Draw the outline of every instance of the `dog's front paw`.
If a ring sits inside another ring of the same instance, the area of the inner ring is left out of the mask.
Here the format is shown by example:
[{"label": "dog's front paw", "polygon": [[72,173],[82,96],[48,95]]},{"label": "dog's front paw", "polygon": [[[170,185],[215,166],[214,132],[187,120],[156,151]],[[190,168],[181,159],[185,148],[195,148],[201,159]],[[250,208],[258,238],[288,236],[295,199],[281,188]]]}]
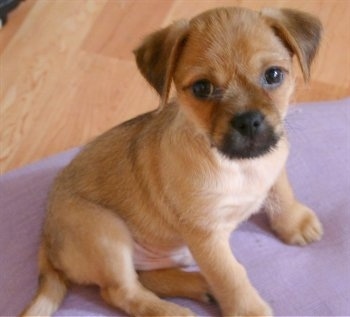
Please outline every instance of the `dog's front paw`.
[{"label": "dog's front paw", "polygon": [[259,317],[266,316],[273,316],[273,312],[269,305],[267,303],[263,302],[251,306],[247,309],[242,309],[234,310],[233,312],[229,311],[223,313],[223,316],[235,316],[253,317],[261,316]]},{"label": "dog's front paw", "polygon": [[261,301],[256,307],[250,307],[248,311],[244,312],[240,315],[243,316],[247,316],[251,317],[256,316],[262,317],[263,316],[273,316],[273,312],[270,306],[265,302]]},{"label": "dog's front paw", "polygon": [[264,316],[273,316],[273,312],[270,306],[263,300],[255,289],[252,288],[248,289],[250,290],[240,294],[232,303],[235,302],[234,307],[229,307],[223,309],[223,316]]},{"label": "dog's front paw", "polygon": [[146,313],[146,314],[142,315],[143,317],[160,316],[171,316],[192,317],[196,317],[197,315],[191,310],[187,308],[168,302],[167,303],[161,306],[155,307],[151,310]]},{"label": "dog's front paw", "polygon": [[271,220],[271,224],[273,229],[281,239],[285,242],[289,244],[304,245],[320,240],[322,236],[323,232],[322,224],[320,222],[318,218],[312,210],[305,206],[297,202],[296,202],[292,209],[287,212],[283,212],[280,214],[276,214]]}]

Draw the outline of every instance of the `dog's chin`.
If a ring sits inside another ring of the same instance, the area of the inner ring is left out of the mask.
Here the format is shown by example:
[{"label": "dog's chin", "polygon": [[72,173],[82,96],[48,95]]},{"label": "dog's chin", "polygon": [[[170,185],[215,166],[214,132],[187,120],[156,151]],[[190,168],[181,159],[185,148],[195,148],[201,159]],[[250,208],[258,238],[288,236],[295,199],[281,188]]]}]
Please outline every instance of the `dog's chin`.
[{"label": "dog's chin", "polygon": [[218,146],[218,150],[225,156],[231,159],[252,159],[261,157],[273,151],[277,144],[280,138],[281,137],[272,130],[274,129],[269,129],[254,137],[243,136],[236,131],[232,131],[226,134],[223,139],[221,146]]}]

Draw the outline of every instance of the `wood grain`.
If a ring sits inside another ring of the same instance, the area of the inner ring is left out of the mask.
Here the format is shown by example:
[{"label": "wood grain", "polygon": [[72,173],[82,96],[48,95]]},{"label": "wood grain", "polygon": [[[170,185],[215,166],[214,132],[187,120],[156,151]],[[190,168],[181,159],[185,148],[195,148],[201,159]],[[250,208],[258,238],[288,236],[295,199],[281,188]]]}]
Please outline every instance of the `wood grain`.
[{"label": "wood grain", "polygon": [[217,6],[236,5],[257,9],[270,6],[299,8],[319,16],[325,27],[324,39],[317,61],[312,70],[313,78],[307,86],[301,80],[295,95],[295,101],[310,101],[338,99],[350,95],[350,1],[344,0],[293,0],[242,0],[218,1],[196,0],[26,0],[10,14],[8,24],[0,32],[0,173],[5,172],[61,151],[83,144],[105,130],[131,117],[157,107],[158,98],[138,72],[135,65],[132,51],[145,35],[179,18],[188,18],[206,9]]}]

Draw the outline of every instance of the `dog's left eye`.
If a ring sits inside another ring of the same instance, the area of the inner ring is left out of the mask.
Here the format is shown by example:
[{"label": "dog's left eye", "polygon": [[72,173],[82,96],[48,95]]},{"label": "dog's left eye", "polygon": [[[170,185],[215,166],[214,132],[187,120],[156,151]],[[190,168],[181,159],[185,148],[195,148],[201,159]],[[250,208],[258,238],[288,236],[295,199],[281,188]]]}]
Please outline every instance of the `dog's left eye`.
[{"label": "dog's left eye", "polygon": [[278,86],[283,82],[284,78],[284,70],[279,67],[274,67],[271,67],[266,70],[263,77],[263,85],[269,88],[274,88]]},{"label": "dog's left eye", "polygon": [[208,98],[214,94],[215,89],[212,83],[208,80],[202,79],[204,80],[199,80],[193,84],[191,88],[194,95],[196,97],[200,99],[204,99]]}]

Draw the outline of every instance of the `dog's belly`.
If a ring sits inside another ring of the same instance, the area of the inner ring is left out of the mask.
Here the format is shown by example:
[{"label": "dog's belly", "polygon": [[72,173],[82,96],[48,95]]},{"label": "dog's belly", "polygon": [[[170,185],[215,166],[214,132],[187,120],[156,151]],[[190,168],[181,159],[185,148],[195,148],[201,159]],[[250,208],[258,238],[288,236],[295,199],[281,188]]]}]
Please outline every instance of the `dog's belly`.
[{"label": "dog's belly", "polygon": [[147,245],[146,243],[140,244],[134,241],[133,248],[133,260],[135,269],[139,271],[145,271],[162,269],[174,267],[186,267],[196,264],[188,248],[184,246],[173,250],[163,250],[152,247]]}]

